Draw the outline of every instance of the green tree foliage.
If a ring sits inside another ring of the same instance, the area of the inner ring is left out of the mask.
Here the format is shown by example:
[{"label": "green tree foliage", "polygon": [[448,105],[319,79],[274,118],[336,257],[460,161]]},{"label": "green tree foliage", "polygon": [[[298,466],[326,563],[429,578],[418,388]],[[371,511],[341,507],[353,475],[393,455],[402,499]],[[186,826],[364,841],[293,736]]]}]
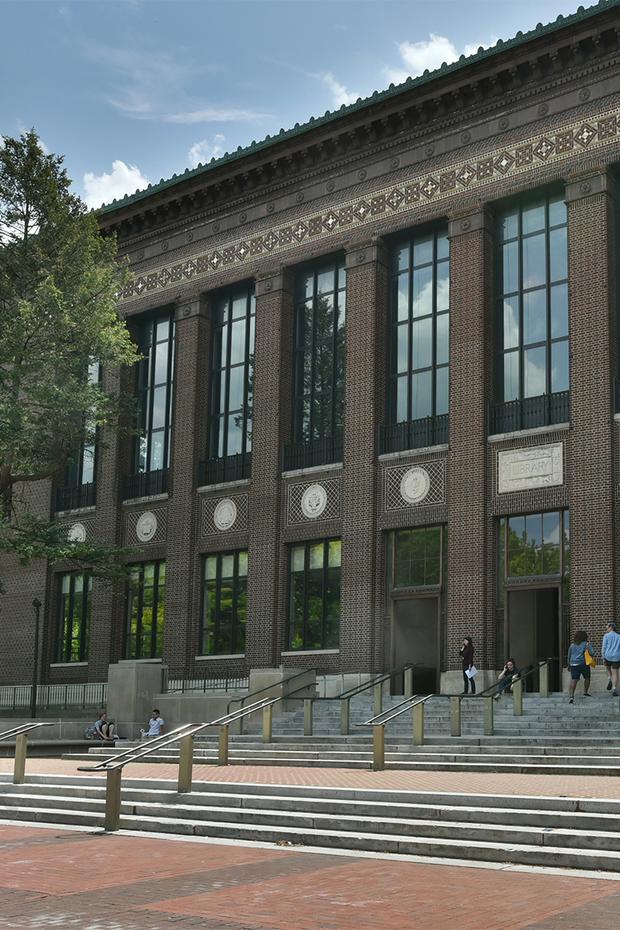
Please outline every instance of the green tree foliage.
[{"label": "green tree foliage", "polygon": [[114,552],[98,545],[69,543],[61,528],[28,512],[26,488],[36,481],[60,477],[79,446],[99,442],[102,426],[118,423],[118,404],[100,385],[89,382],[89,366],[94,360],[112,368],[136,362],[137,356],[125,325],[118,317],[116,296],[126,274],[117,261],[115,239],[101,236],[97,219],[70,190],[70,181],[62,165],[62,157],[45,153],[34,130],[15,138],[5,138],[0,148],[0,504],[0,550],[14,552],[24,562],[33,558],[68,559],[102,574],[116,574],[120,564]]}]

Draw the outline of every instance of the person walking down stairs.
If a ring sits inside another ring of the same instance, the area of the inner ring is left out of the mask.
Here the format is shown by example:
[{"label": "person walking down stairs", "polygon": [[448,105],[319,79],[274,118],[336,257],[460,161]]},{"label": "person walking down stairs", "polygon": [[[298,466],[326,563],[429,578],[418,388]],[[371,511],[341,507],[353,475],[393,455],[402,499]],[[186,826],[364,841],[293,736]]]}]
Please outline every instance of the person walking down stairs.
[{"label": "person walking down stairs", "polygon": [[590,697],[589,691],[591,676],[591,669],[595,664],[595,652],[588,638],[587,631],[581,630],[576,632],[573,642],[570,646],[568,651],[567,664],[570,671],[569,696],[569,703],[573,704],[576,686],[582,676],[584,680],[584,697]]},{"label": "person walking down stairs", "polygon": [[607,690],[613,690],[613,697],[618,696],[618,683],[620,664],[620,635],[617,630],[615,621],[609,621],[607,625],[607,630],[602,639],[602,658],[608,671],[608,679]]},{"label": "person walking down stairs", "polygon": [[471,637],[465,637],[461,648],[458,653],[462,659],[462,664],[464,688],[463,694],[468,694],[469,687],[471,684],[471,693],[475,695],[476,691],[474,676],[471,673],[474,666],[474,649],[473,642]]}]

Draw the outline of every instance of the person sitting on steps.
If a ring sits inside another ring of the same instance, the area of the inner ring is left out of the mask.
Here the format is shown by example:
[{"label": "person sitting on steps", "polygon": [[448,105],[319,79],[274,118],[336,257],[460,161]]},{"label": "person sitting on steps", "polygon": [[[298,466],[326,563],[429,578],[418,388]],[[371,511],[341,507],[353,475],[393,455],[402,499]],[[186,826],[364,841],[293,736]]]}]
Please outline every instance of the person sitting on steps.
[{"label": "person sitting on steps", "polygon": [[112,742],[118,738],[114,733],[114,721],[108,721],[106,711],[100,712],[96,721],[87,727],[84,735],[86,739],[90,739],[101,740],[105,742]]},{"label": "person sitting on steps", "polygon": [[567,663],[570,673],[571,679],[569,685],[569,703],[573,704],[575,691],[577,684],[582,676],[584,680],[584,697],[590,697],[589,691],[591,676],[590,667],[586,660],[586,650],[594,658],[595,652],[591,644],[588,640],[588,633],[584,630],[578,630],[575,635],[573,641],[568,650]]},{"label": "person sitting on steps", "polygon": [[464,695],[468,694],[469,687],[471,684],[471,693],[475,694],[476,690],[474,677],[469,677],[466,672],[471,669],[474,663],[474,650],[472,638],[468,636],[464,638],[462,647],[459,651],[459,655],[462,660],[462,664],[464,688],[463,693]]},{"label": "person sitting on steps", "polygon": [[498,678],[498,685],[497,692],[495,696],[495,700],[499,700],[501,696],[504,692],[511,692],[513,682],[519,678],[520,673],[513,658],[508,658],[504,667]]}]

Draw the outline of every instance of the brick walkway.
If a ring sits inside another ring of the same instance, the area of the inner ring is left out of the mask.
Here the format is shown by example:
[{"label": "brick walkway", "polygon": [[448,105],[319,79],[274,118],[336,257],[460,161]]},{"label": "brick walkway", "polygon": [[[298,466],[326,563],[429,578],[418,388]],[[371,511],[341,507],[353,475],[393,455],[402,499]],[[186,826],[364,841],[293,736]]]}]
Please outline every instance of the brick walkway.
[{"label": "brick walkway", "polygon": [[[273,784],[430,791],[467,792],[486,794],[516,794],[521,795],[620,798],[620,788],[617,778],[601,776],[547,775],[529,775],[494,773],[389,771],[377,772],[350,769],[314,768],[275,766],[238,766],[194,765],[193,776],[195,781]],[[124,777],[166,779],[177,780],[178,766],[171,764],[144,763],[125,766]],[[27,763],[27,775],[41,773],[52,774],[85,775],[77,771],[77,766],[88,764],[84,762],[75,763],[58,759],[44,759],[30,758]],[[12,772],[12,760],[0,757],[0,772]]]},{"label": "brick walkway", "polygon": [[620,905],[620,884],[614,881],[417,863],[161,839],[0,825],[0,927],[26,930],[56,927],[66,930],[181,930],[199,926],[205,930],[452,930],[455,926],[462,930],[565,930],[580,927],[602,930],[614,925]]}]

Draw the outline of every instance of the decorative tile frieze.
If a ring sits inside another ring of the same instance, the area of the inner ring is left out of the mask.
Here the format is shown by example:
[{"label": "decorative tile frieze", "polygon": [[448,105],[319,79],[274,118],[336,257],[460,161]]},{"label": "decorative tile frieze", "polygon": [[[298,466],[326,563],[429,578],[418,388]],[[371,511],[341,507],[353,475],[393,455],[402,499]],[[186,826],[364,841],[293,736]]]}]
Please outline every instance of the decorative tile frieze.
[{"label": "decorative tile frieze", "polygon": [[201,526],[201,534],[202,538],[221,536],[226,533],[235,533],[248,531],[248,494],[238,494],[224,497],[205,497],[202,501]]},{"label": "decorative tile frieze", "polygon": [[288,486],[286,522],[288,526],[311,523],[321,521],[339,519],[341,515],[341,478],[334,478],[311,482],[295,483]]},{"label": "decorative tile frieze", "polygon": [[125,535],[127,544],[144,546],[166,542],[167,532],[167,512],[164,507],[151,510],[141,511],[131,511],[127,513],[125,521]]},{"label": "decorative tile frieze", "polygon": [[286,224],[249,240],[239,239],[220,246],[216,250],[187,258],[175,264],[167,264],[137,276],[125,286],[120,296],[121,303],[153,290],[161,292],[181,281],[205,277],[223,267],[242,266],[247,260],[265,252],[273,254],[292,250],[309,239],[325,239],[344,229],[364,225],[379,215],[414,213],[419,206],[446,199],[461,191],[469,190],[527,172],[539,165],[558,162],[585,150],[596,151],[617,141],[620,136],[620,108],[594,117],[551,130],[516,144],[480,155],[478,159],[462,162],[442,168],[441,173],[418,176],[402,183],[341,204],[335,204],[320,215],[301,217],[294,225]]},{"label": "decorative tile frieze", "polygon": [[384,507],[386,511],[400,510],[415,507],[443,504],[446,500],[446,476],[444,459],[443,460],[424,461],[423,465],[414,465],[408,464],[386,467],[384,474]]}]

